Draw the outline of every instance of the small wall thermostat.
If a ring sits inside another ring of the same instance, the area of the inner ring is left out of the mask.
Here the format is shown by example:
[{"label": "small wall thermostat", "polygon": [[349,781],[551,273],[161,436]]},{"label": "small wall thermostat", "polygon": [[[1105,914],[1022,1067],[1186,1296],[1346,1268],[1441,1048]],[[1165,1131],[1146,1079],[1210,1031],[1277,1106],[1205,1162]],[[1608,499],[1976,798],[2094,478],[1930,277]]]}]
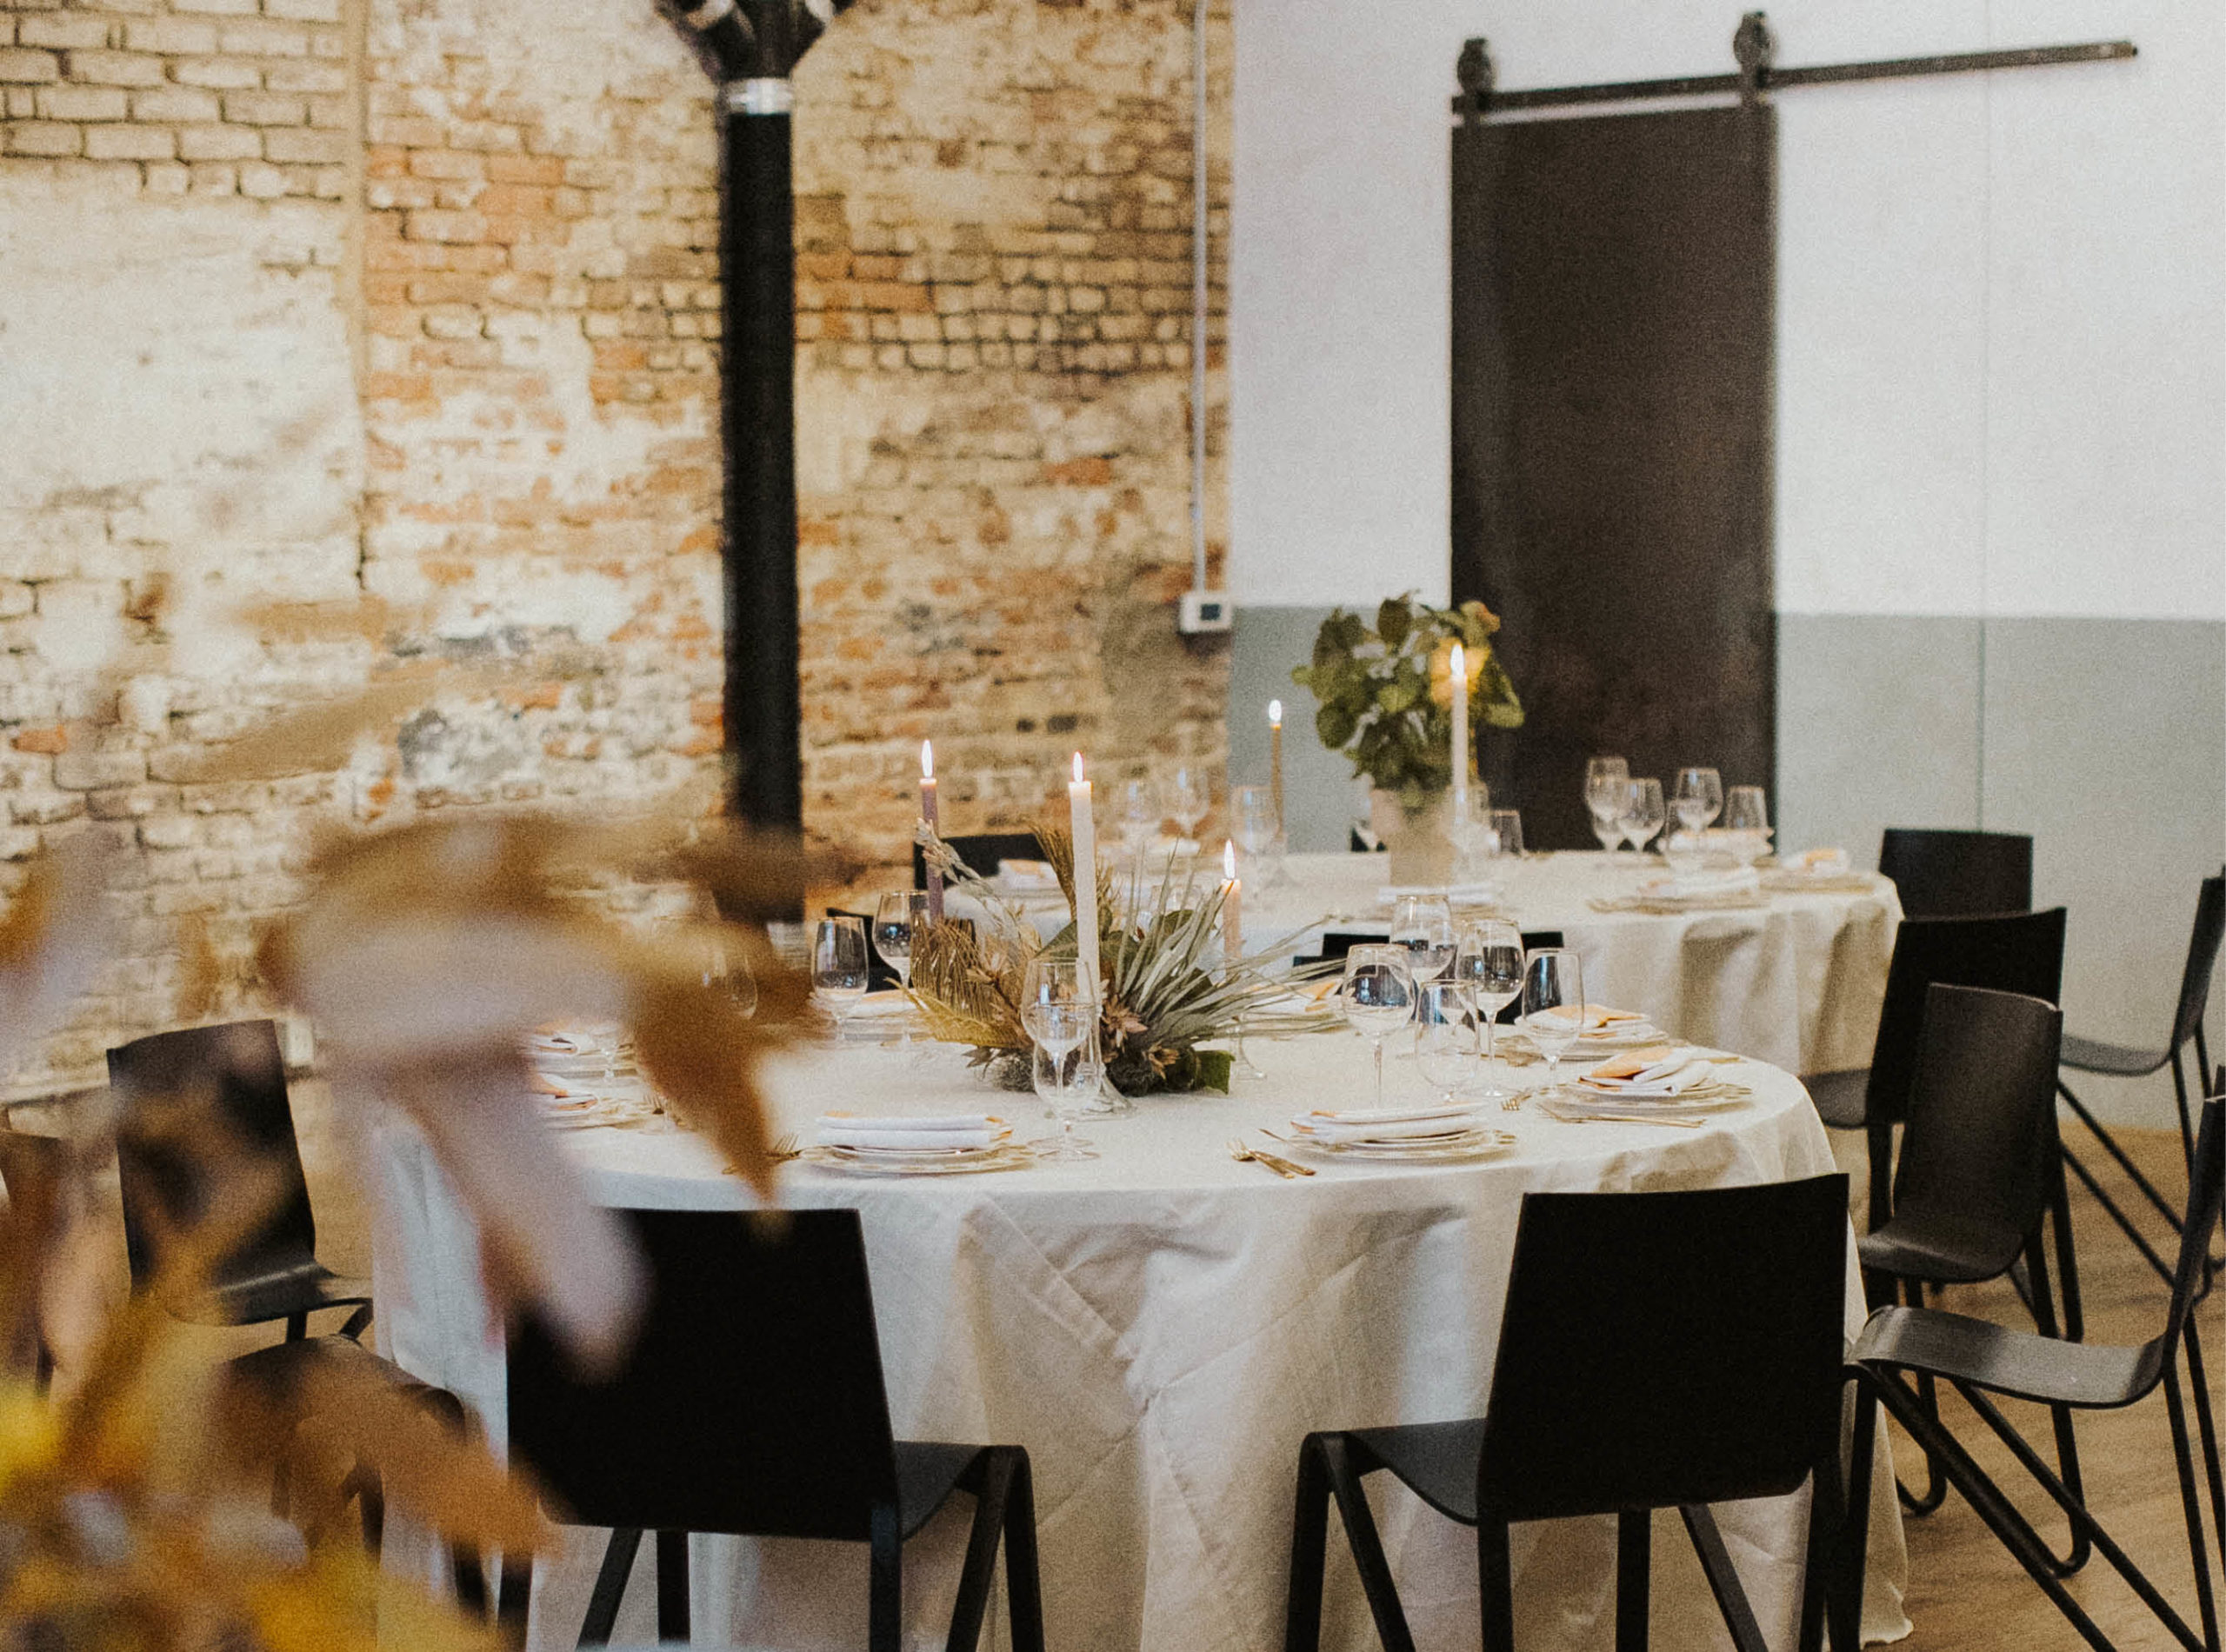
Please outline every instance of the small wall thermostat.
[{"label": "small wall thermostat", "polygon": [[1178,621],[1178,629],[1184,635],[1229,631],[1232,629],[1233,604],[1226,592],[1194,590],[1184,593],[1181,599]]}]

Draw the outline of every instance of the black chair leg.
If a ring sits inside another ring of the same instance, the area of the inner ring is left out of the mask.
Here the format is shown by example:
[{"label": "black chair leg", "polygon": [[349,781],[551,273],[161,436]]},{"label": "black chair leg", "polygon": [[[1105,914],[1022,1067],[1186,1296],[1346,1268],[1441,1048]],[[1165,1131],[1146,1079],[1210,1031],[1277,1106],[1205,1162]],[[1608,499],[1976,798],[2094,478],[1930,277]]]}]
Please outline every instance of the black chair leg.
[{"label": "black chair leg", "polygon": [[2220,1652],[2220,1630],[2206,1546],[2203,1541],[2203,1519],[2184,1405],[2180,1390],[2177,1371],[2168,1363],[2163,1382],[2173,1437],[2176,1463],[2196,1577],[2198,1609],[2203,1627],[2205,1652]]},{"label": "black chair leg", "polygon": [[2183,1158],[2191,1180],[2195,1164],[2195,1140],[2187,1082],[2180,1048],[2176,1046],[2170,1052],[2169,1063],[2173,1077],[2179,1122],[2183,1148]]},{"label": "black chair leg", "polygon": [[1768,1652],[1767,1645],[1730,1557],[1707,1505],[1680,1505],[1680,1512],[1737,1652]]},{"label": "black chair leg", "polygon": [[497,1622],[502,1644],[522,1652],[527,1638],[532,1569],[531,1555],[505,1553],[502,1556],[498,1576],[496,1611]]},{"label": "black chair leg", "polygon": [[1797,1652],[1823,1652],[1827,1605],[1832,1584],[1834,1560],[1842,1542],[1841,1525],[1845,1515],[1836,1448],[1815,1467],[1810,1482],[1811,1505],[1805,1547],[1801,1601],[1797,1622]]},{"label": "black chair leg", "polygon": [[362,1332],[370,1326],[373,1315],[373,1304],[365,1303],[357,1306],[343,1324],[338,1334],[350,1340],[360,1340]]},{"label": "black chair leg", "polygon": [[901,1652],[903,1633],[902,1533],[895,1504],[876,1504],[871,1511],[870,1522],[870,1538],[869,1617],[869,1652]]},{"label": "black chair leg", "polygon": [[1477,1529],[1483,1652],[1516,1652],[1512,1613],[1510,1534],[1509,1522],[1487,1516],[1480,1520]]},{"label": "black chair leg", "polygon": [[1005,1548],[1008,1603],[1013,1652],[1045,1652],[1031,1464],[1024,1448],[1008,1448],[1012,1462],[1010,1489],[1006,1507]]},{"label": "black chair leg", "polygon": [[1877,1441],[1878,1400],[1868,1382],[1850,1369],[1847,1376],[1854,1381],[1851,1446],[1842,1505],[1844,1512],[1828,1597],[1828,1615],[1832,1652],[1861,1652],[1860,1624],[1866,1576],[1870,1505]]},{"label": "black chair leg", "polygon": [[1617,1515],[1616,1606],[1616,1652],[1645,1652],[1649,1643],[1651,1510],[1625,1510]]},{"label": "black chair leg", "polygon": [[973,1493],[976,1505],[946,1643],[947,1652],[975,1652],[994,1582],[998,1538],[1003,1524],[1012,1475],[1010,1463],[993,1448],[983,1452],[962,1484]]},{"label": "black chair leg", "polygon": [[1283,1652],[1318,1652],[1330,1492],[1325,1467],[1322,1460],[1317,1436],[1310,1435],[1302,1442],[1294,1502],[1293,1532],[1289,1567]]},{"label": "black chair leg", "polygon": [[[2066,1405],[2051,1406],[2051,1423],[2056,1448],[2059,1475],[2074,1498],[2083,1505],[2083,1490],[2071,1409]],[[2029,1244],[2027,1260],[2033,1283],[2032,1309],[2039,1333],[2055,1338],[2058,1332],[2048,1274],[2045,1249],[2037,1233]],[[2071,1546],[2067,1555],[2054,1558],[2053,1562],[2061,1575],[2073,1575],[2083,1568],[2092,1555],[2091,1544],[2076,1521],[2072,1523]]]},{"label": "black chair leg", "polygon": [[1868,1208],[1868,1231],[1876,1233],[1883,1228],[1891,1216],[1892,1124],[1873,1121],[1865,1125],[1869,1170]]},{"label": "black chair leg", "polygon": [[293,1342],[303,1340],[307,1333],[308,1316],[306,1310],[288,1315],[285,1321],[285,1341]]},{"label": "black chair leg", "polygon": [[656,1535],[658,1637],[662,1642],[684,1645],[690,1637],[690,1599],[688,1534],[684,1531],[659,1529]]},{"label": "black chair leg", "polygon": [[2111,1198],[2093,1173],[2066,1146],[2062,1152],[2063,1162],[2082,1182],[2090,1196],[2103,1209],[2169,1289],[2172,1283],[2173,1270],[2135,1225],[2126,1212]]},{"label": "black chair leg", "polygon": [[1345,1436],[1332,1434],[1318,1436],[1318,1448],[1380,1639],[1386,1652],[1415,1652],[1415,1643],[1403,1614],[1358,1473],[1352,1467],[1350,1443]]},{"label": "black chair leg", "polygon": [[[1922,1517],[1936,1512],[1944,1502],[1947,1488],[1937,1461],[1929,1450],[1925,1455],[1926,1483],[1923,1494],[1914,1494],[1896,1482],[1896,1493],[1904,1509],[1912,1515]],[[1917,1377],[1917,1392],[1929,1416],[1938,1424],[1937,1398],[1933,1380],[1928,1374]],[[1921,1283],[1913,1280],[1900,1281],[1910,1307],[1923,1307]]]},{"label": "black chair leg", "polygon": [[2212,1511],[2214,1532],[2217,1538],[2222,1574],[2226,1574],[2226,1475],[2223,1475],[2220,1449],[2196,1325],[2192,1315],[2183,1331],[2184,1351],[2189,1371],[2190,1392],[2196,1419]]},{"label": "black chair leg", "polygon": [[614,1529],[591,1595],[577,1646],[582,1648],[608,1645],[643,1535],[642,1529]]}]

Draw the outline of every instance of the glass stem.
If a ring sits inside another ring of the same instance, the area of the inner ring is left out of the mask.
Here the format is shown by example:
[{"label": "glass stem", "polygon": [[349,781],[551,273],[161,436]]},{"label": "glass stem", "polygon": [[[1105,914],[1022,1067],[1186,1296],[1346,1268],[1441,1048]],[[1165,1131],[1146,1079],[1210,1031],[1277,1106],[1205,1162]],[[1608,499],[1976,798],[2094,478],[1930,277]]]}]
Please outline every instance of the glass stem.
[{"label": "glass stem", "polygon": [[1383,1104],[1383,1041],[1379,1038],[1373,1042],[1373,1055],[1375,1075],[1376,1104],[1379,1111]]},{"label": "glass stem", "polygon": [[1485,1034],[1484,1061],[1488,1063],[1494,1059],[1496,1039],[1496,1011],[1485,1013],[1483,1017]]}]

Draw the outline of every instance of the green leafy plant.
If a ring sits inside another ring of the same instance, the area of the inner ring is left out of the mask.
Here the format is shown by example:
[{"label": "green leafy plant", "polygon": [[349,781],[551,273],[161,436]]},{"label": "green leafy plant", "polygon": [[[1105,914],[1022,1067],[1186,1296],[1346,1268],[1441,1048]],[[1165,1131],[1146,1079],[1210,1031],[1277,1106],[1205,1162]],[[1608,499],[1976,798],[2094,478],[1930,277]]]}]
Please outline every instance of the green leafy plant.
[{"label": "green leafy plant", "polygon": [[1420,603],[1409,592],[1381,603],[1371,630],[1360,616],[1335,610],[1318,631],[1310,663],[1293,669],[1292,681],[1313,692],[1318,703],[1316,728],[1325,747],[1349,751],[1357,775],[1366,775],[1377,788],[1397,793],[1403,806],[1416,809],[1451,786],[1451,648],[1463,645],[1472,725],[1510,729],[1521,726],[1524,714],[1518,696],[1490,641],[1501,623],[1480,601],[1442,610]]}]

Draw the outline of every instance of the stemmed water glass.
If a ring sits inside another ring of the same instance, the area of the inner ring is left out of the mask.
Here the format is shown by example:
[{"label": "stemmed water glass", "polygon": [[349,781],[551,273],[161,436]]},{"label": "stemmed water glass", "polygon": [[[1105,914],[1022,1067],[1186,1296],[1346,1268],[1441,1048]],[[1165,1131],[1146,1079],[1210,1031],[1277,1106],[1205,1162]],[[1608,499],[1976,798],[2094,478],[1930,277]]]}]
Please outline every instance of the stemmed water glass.
[{"label": "stemmed water glass", "polygon": [[811,975],[814,994],[826,1003],[839,1033],[844,1010],[863,998],[867,989],[870,967],[867,937],[863,923],[854,916],[824,917],[817,924],[812,953]]},{"label": "stemmed water glass", "polygon": [[1667,820],[1660,780],[1643,777],[1627,783],[1623,811],[1618,823],[1622,836],[1642,853],[1650,841],[1660,831]]},{"label": "stemmed water glass", "polygon": [[1371,1042],[1375,1071],[1376,1107],[1382,1108],[1383,1098],[1383,1040],[1411,1020],[1416,996],[1408,949],[1402,945],[1356,945],[1348,953],[1339,1005],[1349,1024]]},{"label": "stemmed water glass", "polygon": [[1620,756],[1602,756],[1588,761],[1584,795],[1595,834],[1603,849],[1612,852],[1623,840],[1620,823],[1629,777],[1627,760]]},{"label": "stemmed water glass", "polygon": [[1524,971],[1524,953],[1521,933],[1513,923],[1502,919],[1486,919],[1470,926],[1462,935],[1455,959],[1454,977],[1466,993],[1484,1032],[1485,1086],[1480,1093],[1483,1098],[1511,1102],[1514,1095],[1491,1078],[1490,1064],[1495,1054],[1496,1016],[1522,991]]},{"label": "stemmed water glass", "polygon": [[1096,1099],[1101,1069],[1090,1046],[1099,1008],[1077,961],[1038,958],[1029,963],[1023,989],[1022,1023],[1035,1045],[1030,1070],[1035,1090],[1063,1127],[1056,1149],[1044,1156],[1058,1162],[1097,1157],[1090,1143],[1074,1136],[1075,1118]]},{"label": "stemmed water glass", "polygon": [[1723,818],[1727,829],[1756,832],[1768,832],[1769,825],[1765,789],[1760,785],[1740,785],[1729,789]]},{"label": "stemmed water glass", "polygon": [[[895,891],[883,894],[878,899],[871,934],[873,947],[898,977],[901,986],[908,988],[916,939],[930,922],[927,895],[916,891]],[[904,1018],[900,1047],[909,1052],[912,1048],[911,1017],[908,1013]]]},{"label": "stemmed water glass", "polygon": [[1210,809],[1210,791],[1205,775],[1195,766],[1185,764],[1174,769],[1164,796],[1169,815],[1178,823],[1184,839],[1191,838]]},{"label": "stemmed water glass", "polygon": [[1163,817],[1157,788],[1148,776],[1132,776],[1121,783],[1118,796],[1118,829],[1128,856],[1140,867]]},{"label": "stemmed water glass", "polygon": [[1689,833],[1697,834],[1716,818],[1723,805],[1723,790],[1718,770],[1707,767],[1685,767],[1677,772],[1671,804],[1677,819]]},{"label": "stemmed water glass", "polygon": [[1245,853],[1249,877],[1255,875],[1250,869],[1263,865],[1263,858],[1274,849],[1279,829],[1271,786],[1250,784],[1236,788],[1231,794],[1231,824],[1235,843]]},{"label": "stemmed water glass", "polygon": [[1416,1057],[1423,1080],[1439,1091],[1441,1102],[1452,1102],[1456,1091],[1465,1087],[1478,1049],[1464,988],[1454,980],[1426,983],[1419,988],[1415,1046]]},{"label": "stemmed water glass", "polygon": [[1389,943],[1407,951],[1411,976],[1417,984],[1436,979],[1455,958],[1456,934],[1450,902],[1442,896],[1405,896],[1397,901]]},{"label": "stemmed water glass", "polygon": [[1527,955],[1524,966],[1522,1018],[1523,1027],[1547,1062],[1547,1095],[1560,1093],[1559,1062],[1583,1031],[1586,1010],[1580,961],[1574,951],[1557,948],[1535,949]]}]

